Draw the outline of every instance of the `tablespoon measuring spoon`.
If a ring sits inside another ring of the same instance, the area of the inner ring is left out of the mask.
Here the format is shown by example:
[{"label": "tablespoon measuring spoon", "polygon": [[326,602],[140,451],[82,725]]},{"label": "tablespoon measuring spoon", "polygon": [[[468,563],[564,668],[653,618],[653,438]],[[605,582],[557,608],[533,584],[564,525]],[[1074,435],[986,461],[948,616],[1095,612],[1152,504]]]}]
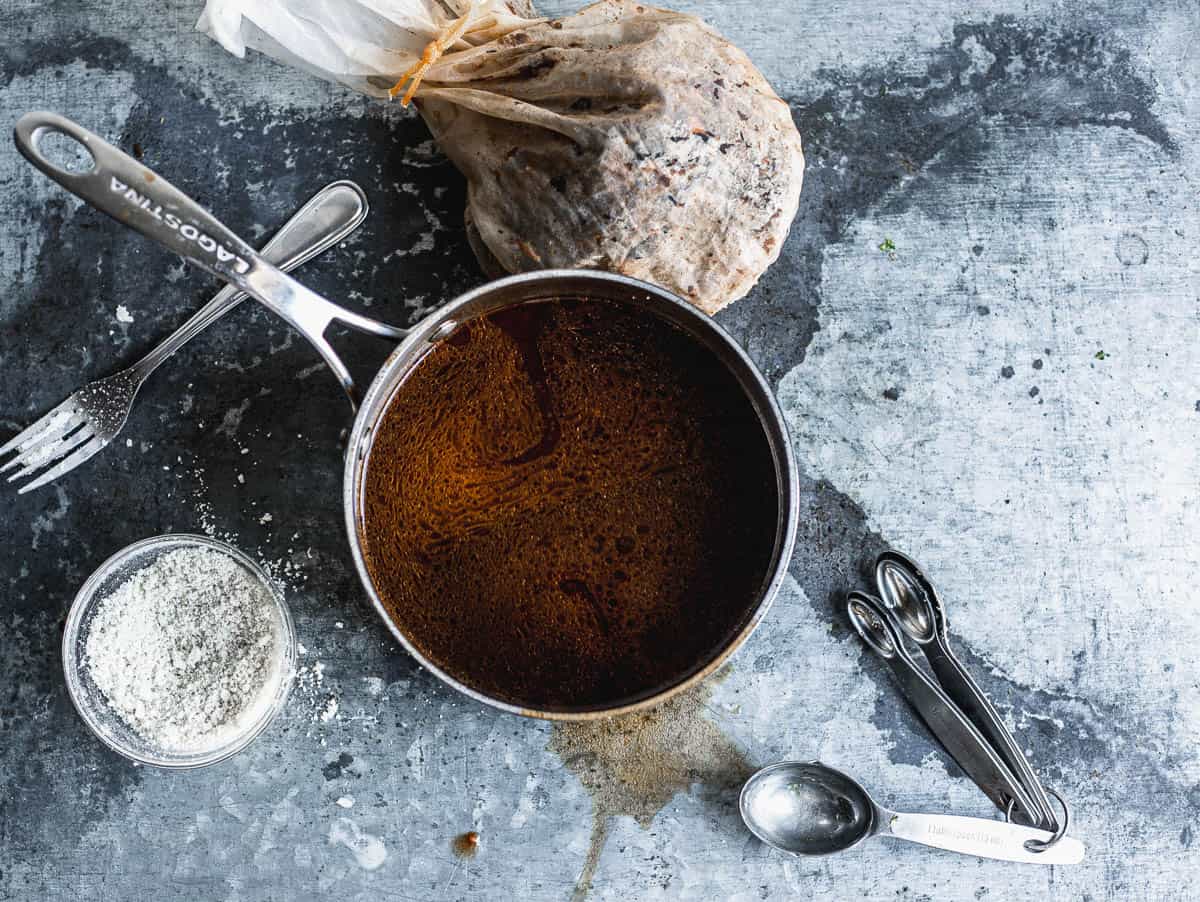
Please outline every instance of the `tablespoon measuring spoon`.
[{"label": "tablespoon measuring spoon", "polygon": [[875,835],[883,835],[949,851],[986,858],[1032,864],[1076,864],[1083,860],[1085,847],[1074,837],[1061,837],[1043,852],[1031,851],[1028,844],[1044,845],[1053,838],[1050,832],[1002,821],[951,815],[899,813],[878,805],[861,785],[847,775],[818,762],[784,762],[765,767],[749,777],[738,800],[741,816],[752,833],[770,846],[797,855],[824,855],[848,849]]},{"label": "tablespoon measuring spoon", "polygon": [[[299,283],[272,264],[188,196],[142,164],[73,121],[48,111],[23,114],[14,127],[14,139],[19,151],[43,173],[102,212],[168,248],[195,265],[249,295],[297,328],[312,344],[337,377],[355,409],[359,400],[351,375],[323,334],[334,320],[356,330],[400,342],[409,332],[341,308]],[[41,141],[54,133],[70,139],[87,151],[93,165],[82,171],[70,171],[55,164],[41,149]]]},{"label": "tablespoon measuring spoon", "polygon": [[1034,810],[1024,788],[971,721],[966,718],[940,687],[926,675],[909,653],[901,639],[895,616],[878,598],[854,590],[847,597],[847,611],[852,624],[863,640],[890,666],[901,685],[902,690],[933,734],[964,771],[1001,811],[1008,811],[1012,802],[1022,813]]},{"label": "tablespoon measuring spoon", "polygon": [[920,647],[943,690],[989,742],[1019,781],[1035,807],[1027,811],[1032,823],[1054,830],[1058,827],[1057,817],[1041,784],[1025,756],[1020,750],[995,709],[950,648],[944,607],[932,584],[914,561],[899,552],[887,551],[877,557],[875,568],[876,583],[881,600],[894,615],[901,632]]}]

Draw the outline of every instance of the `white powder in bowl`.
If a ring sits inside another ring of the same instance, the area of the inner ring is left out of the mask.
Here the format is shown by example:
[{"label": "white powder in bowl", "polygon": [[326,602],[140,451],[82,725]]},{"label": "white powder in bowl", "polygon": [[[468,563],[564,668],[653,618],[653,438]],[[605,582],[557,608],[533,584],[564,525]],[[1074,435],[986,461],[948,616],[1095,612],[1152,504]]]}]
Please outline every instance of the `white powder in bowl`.
[{"label": "white powder in bowl", "polygon": [[232,557],[212,549],[184,547],[161,554],[100,601],[87,636],[83,665],[112,707],[135,733],[155,748],[174,753],[196,753],[221,747],[261,715],[271,702],[282,676],[283,626],[272,595],[253,574]]}]

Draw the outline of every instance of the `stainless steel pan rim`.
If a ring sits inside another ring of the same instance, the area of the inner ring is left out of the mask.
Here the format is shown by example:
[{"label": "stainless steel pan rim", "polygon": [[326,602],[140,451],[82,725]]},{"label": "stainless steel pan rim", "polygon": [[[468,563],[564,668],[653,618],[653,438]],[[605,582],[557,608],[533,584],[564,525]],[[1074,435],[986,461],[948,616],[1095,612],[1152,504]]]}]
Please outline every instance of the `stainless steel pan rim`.
[{"label": "stainless steel pan rim", "polygon": [[[745,642],[766,615],[785,578],[796,535],[798,512],[798,486],[795,459],[781,410],[765,378],[739,344],[709,316],[662,288],[624,276],[592,270],[544,270],[497,279],[463,294],[418,324],[386,360],[365,394],[348,439],[343,482],[343,503],[347,535],[355,567],[374,608],[397,640],[413,658],[450,687],[486,705],[522,716],[561,721],[586,721],[627,714],[656,706],[699,683],[718,669]],[[460,322],[515,303],[570,294],[627,299],[641,295],[657,304],[656,310],[706,344],[738,379],[758,413],[775,461],[778,501],[775,549],[758,601],[739,631],[720,652],[677,683],[630,703],[612,707],[562,710],[527,708],[494,698],[467,685],[429,660],[395,624],[376,591],[368,571],[358,531],[362,481],[374,426],[403,376],[437,340],[448,334]]]}]

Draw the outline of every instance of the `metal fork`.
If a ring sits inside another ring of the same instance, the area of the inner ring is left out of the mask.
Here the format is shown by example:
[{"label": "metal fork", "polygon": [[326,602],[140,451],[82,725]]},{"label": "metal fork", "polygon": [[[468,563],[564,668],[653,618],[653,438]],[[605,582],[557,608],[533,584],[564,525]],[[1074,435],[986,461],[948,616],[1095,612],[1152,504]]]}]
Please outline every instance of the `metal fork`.
[{"label": "metal fork", "polygon": [[[0,466],[0,473],[20,467],[7,478],[10,483],[31,475],[51,464],[55,464],[19,488],[21,494],[47,484],[82,464],[108,445],[122,430],[141,385],[166,358],[245,299],[246,294],[227,286],[147,355],[127,369],[84,385],[51,411],[0,447],[0,457],[15,451],[16,455]],[[319,190],[263,247],[261,255],[285,271],[302,265],[351,234],[364,220],[369,209],[362,189],[351,181],[336,181]]]}]

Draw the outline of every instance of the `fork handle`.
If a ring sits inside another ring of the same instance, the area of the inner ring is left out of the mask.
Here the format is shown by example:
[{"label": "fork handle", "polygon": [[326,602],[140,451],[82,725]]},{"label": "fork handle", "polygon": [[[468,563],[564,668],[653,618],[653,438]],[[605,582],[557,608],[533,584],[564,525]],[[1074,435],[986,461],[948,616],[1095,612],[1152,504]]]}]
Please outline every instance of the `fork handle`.
[{"label": "fork handle", "polygon": [[[250,295],[290,323],[308,339],[338,379],[355,409],[359,395],[352,376],[323,334],[334,319],[361,332],[398,341],[403,340],[409,332],[339,307],[302,285],[259,256],[255,250],[184,193],[134,159],[71,120],[48,111],[23,114],[14,127],[14,139],[20,153],[47,176],[124,225],[165,246],[198,267]],[[63,135],[89,151],[93,166],[79,173],[56,165],[40,148],[41,140],[51,134]]]},{"label": "fork handle", "polygon": [[[341,241],[357,229],[367,217],[369,207],[362,189],[354,182],[343,180],[331,183],[320,190],[280,228],[259,253],[264,259],[286,272],[302,265]],[[129,368],[136,372],[139,382],[143,381],[164,361],[181,347],[246,299],[246,293],[227,284],[223,289],[156,347]]]}]

